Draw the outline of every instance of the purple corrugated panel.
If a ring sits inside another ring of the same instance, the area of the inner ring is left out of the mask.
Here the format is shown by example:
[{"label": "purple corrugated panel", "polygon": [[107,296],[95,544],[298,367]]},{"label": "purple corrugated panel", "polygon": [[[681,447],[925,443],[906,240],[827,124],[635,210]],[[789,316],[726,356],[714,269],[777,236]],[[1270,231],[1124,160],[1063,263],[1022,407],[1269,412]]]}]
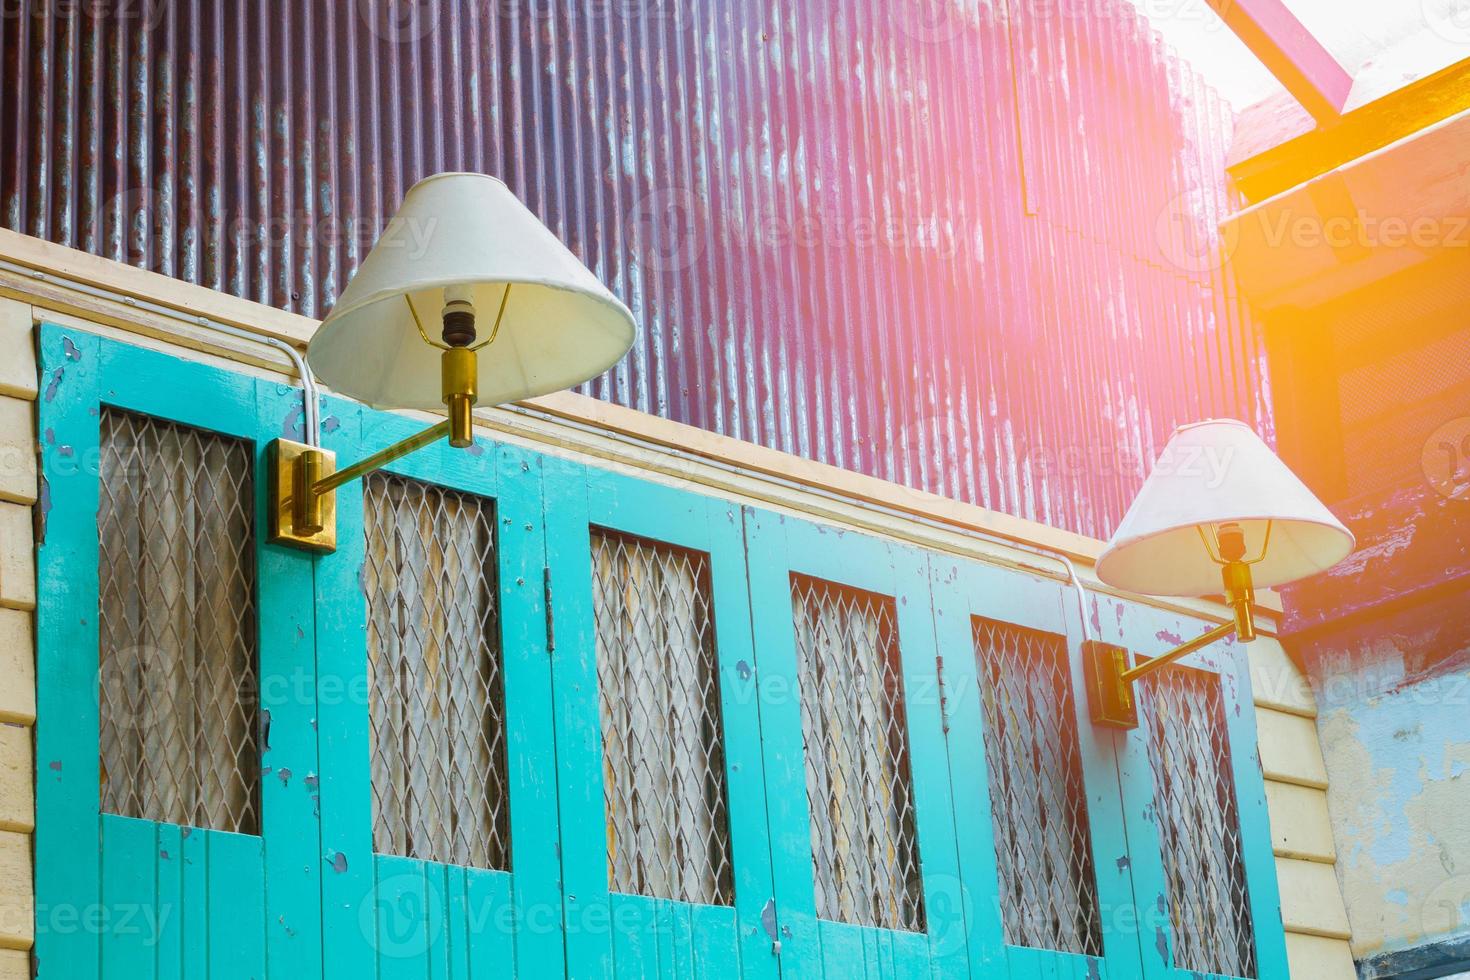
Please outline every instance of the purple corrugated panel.
[{"label": "purple corrugated panel", "polygon": [[862,0],[846,3],[553,2],[145,2],[128,4],[12,4],[0,25],[0,215],[7,227],[308,315],[322,316],[414,179],[443,169],[499,174],[635,310],[643,330],[627,361],[585,388],[590,394],[716,431],[1084,533],[1108,534],[1173,425],[1205,416],[1236,415],[1269,430],[1260,348],[1237,291],[1218,260],[1214,226],[1235,204],[1223,170],[1231,113],[1169,54],[1126,0],[1033,4],[1004,0]]}]

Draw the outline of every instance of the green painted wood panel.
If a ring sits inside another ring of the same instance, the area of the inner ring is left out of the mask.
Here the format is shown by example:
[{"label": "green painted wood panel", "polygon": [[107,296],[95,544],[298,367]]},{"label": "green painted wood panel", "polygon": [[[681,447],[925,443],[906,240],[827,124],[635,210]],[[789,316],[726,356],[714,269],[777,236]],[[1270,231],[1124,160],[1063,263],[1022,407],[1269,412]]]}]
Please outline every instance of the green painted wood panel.
[{"label": "green painted wood panel", "polygon": [[[328,931],[327,977],[392,976],[548,976],[563,970],[559,841],[556,817],[555,753],[543,588],[544,555],[540,456],[478,438],[474,446],[462,451],[437,443],[391,465],[391,473],[492,500],[495,506],[497,577],[510,801],[511,872],[462,868],[373,853],[369,714],[366,696],[338,698],[322,706],[324,909]],[[338,551],[317,558],[318,655],[324,683],[345,691],[363,691],[366,672],[366,610],[361,583],[365,558],[362,485],[358,480],[338,490]],[[344,463],[371,454],[418,430],[424,423],[334,399],[324,401],[324,443]]]},{"label": "green painted wood panel", "polygon": [[[1081,696],[1075,701],[1100,901],[1107,915],[1102,959],[1005,945],[1001,922],[980,703],[970,621],[976,615],[1065,636],[1076,692],[1084,624],[1072,594],[1056,582],[895,544],[481,438],[468,452],[435,445],[393,465],[396,473],[495,500],[512,848],[509,872],[449,866],[374,852],[366,668],[362,486],[355,482],[338,491],[339,551],[326,557],[258,545],[261,705],[270,712],[270,741],[262,745],[262,834],[254,837],[99,814],[97,744],[97,461],[99,408],[107,403],[248,439],[256,443],[257,488],[264,487],[264,445],[278,435],[299,436],[300,391],[50,325],[41,330],[41,423],[48,531],[39,546],[37,788],[38,952],[44,977],[754,977],[850,977],[1173,978],[1156,831],[1144,814],[1154,790],[1142,731],[1121,735],[1091,728]],[[733,906],[705,906],[609,891],[590,550],[593,526],[707,553],[711,568],[734,885]],[[897,616],[927,928],[916,934],[819,920],[816,915],[790,582],[793,571],[893,598]],[[1244,651],[1227,645],[1196,658],[1224,683],[1261,977],[1285,975],[1285,956]],[[324,398],[324,439],[346,464],[418,429],[423,423]],[[1148,607],[1106,605],[1089,628],[1144,653],[1158,653],[1187,625]]]},{"label": "green painted wood panel", "polygon": [[[1288,965],[1263,780],[1260,768],[1253,701],[1248,664],[1249,646],[1227,639],[1181,660],[1178,665],[1218,676],[1224,704],[1252,923],[1256,944],[1256,976],[1263,978],[1286,977]],[[1147,720],[1137,729],[1119,736],[1118,757],[1134,880],[1134,905],[1138,914],[1142,975],[1147,980],[1189,980],[1213,976],[1175,967],[1173,927],[1154,804],[1156,787],[1149,755]],[[1127,646],[1142,656],[1157,656],[1168,651],[1176,642],[1204,632],[1205,625],[1154,609],[1111,599],[1097,601],[1105,640]],[[1142,711],[1148,711],[1146,692]]]},{"label": "green painted wood panel", "polygon": [[[561,809],[567,901],[568,976],[729,977],[776,977],[780,971],[762,915],[773,898],[758,710],[755,688],[743,534],[739,509],[721,501],[605,471],[548,460],[546,502],[548,551],[554,595],[556,649],[553,655]],[[710,906],[613,893],[609,890],[602,752],[591,583],[591,528],[599,527],[708,555],[719,680],[730,844],[733,857],[734,908]]]},{"label": "green painted wood panel", "polygon": [[[278,777],[262,786],[262,835],[256,837],[174,828],[100,813],[98,750],[98,511],[101,407],[105,404],[256,442],[258,460],[265,441],[280,433],[299,404],[291,389],[44,323],[40,331],[41,370],[49,382],[39,404],[47,527],[38,547],[38,710],[42,718],[67,721],[37,724],[38,820],[36,851],[38,906],[55,911],[37,922],[37,954],[44,977],[181,976],[186,964],[233,976],[243,965],[258,961],[281,975],[316,975],[322,967],[317,819],[304,781]],[[310,562],[301,556],[272,554],[257,544],[257,579],[274,587],[259,590],[257,627],[262,708],[272,711],[272,738],[261,765],[307,775],[316,771],[314,663]],[[156,936],[114,925],[148,907],[157,912]],[[173,871],[185,854],[203,869]],[[257,491],[255,526],[265,526]]]},{"label": "green painted wood panel", "polygon": [[[950,765],[959,814],[974,815],[959,821],[966,929],[971,941],[973,977],[986,977],[1004,969],[1016,980],[1046,977],[1061,980],[1131,980],[1141,973],[1138,943],[1128,915],[1117,912],[1132,907],[1133,881],[1117,773],[1116,748],[1119,736],[1090,724],[1081,672],[1080,649],[1085,632],[1076,592],[1062,583],[936,553],[929,558],[936,599],[935,622],[944,669]],[[999,911],[998,874],[988,767],[984,744],[984,727],[998,720],[984,717],[972,624],[977,617],[1065,638],[1075,724],[1087,799],[1086,813],[1103,931],[1103,956],[1007,945]]]},{"label": "green painted wood panel", "polygon": [[[782,975],[787,977],[848,976],[859,961],[886,976],[965,976],[969,971],[969,944],[952,898],[962,890],[943,720],[927,559],[922,552],[866,536],[747,507],[744,512],[754,640],[760,655],[760,705]],[[923,935],[819,921],[815,905],[809,813],[806,796],[800,694],[792,618],[791,577],[794,572],[894,599],[896,611],[927,929]]]}]

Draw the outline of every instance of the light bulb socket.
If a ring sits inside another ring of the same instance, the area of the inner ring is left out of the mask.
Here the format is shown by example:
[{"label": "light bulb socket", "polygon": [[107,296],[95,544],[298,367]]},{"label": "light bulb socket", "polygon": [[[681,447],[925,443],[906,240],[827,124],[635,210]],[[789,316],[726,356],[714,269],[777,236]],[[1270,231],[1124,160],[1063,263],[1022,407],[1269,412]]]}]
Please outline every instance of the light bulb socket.
[{"label": "light bulb socket", "polygon": [[445,344],[452,348],[466,348],[473,344],[476,338],[475,311],[473,305],[466,301],[456,300],[446,304],[442,313],[442,338]]},{"label": "light bulb socket", "polygon": [[1231,522],[1220,525],[1217,531],[1217,538],[1220,559],[1227,563],[1241,562],[1246,556],[1246,543],[1244,530],[1239,524]]}]

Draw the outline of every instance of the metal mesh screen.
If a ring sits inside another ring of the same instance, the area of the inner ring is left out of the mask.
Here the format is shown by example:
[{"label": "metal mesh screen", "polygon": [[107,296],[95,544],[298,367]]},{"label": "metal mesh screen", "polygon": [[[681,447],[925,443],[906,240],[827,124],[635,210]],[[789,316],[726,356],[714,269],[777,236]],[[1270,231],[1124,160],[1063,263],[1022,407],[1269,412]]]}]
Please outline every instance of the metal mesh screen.
[{"label": "metal mesh screen", "polygon": [[595,528],[592,534],[593,585],[610,885],[616,891],[705,904],[732,904],[733,894],[719,683],[708,556]]},{"label": "metal mesh screen", "polygon": [[1201,671],[1170,665],[1154,675],[1149,685],[1148,729],[1151,762],[1155,783],[1155,809],[1162,857],[1169,890],[1174,942],[1174,965],[1181,969],[1243,977],[1256,976],[1256,957],[1225,712],[1218,677]]},{"label": "metal mesh screen", "polygon": [[986,756],[1005,939],[1008,944],[1102,956],[1102,930],[1077,724],[1065,637],[975,617],[972,624],[984,721],[983,737]]},{"label": "metal mesh screen", "polygon": [[823,918],[862,925],[916,931],[925,929],[922,881],[917,846],[909,748],[894,600],[795,574],[791,579],[817,912]]},{"label": "metal mesh screen", "polygon": [[100,417],[99,580],[99,721],[102,811],[126,816],[243,833],[260,832],[253,456],[248,442],[104,406]]},{"label": "metal mesh screen", "polygon": [[375,849],[379,852],[472,867],[509,870],[509,819],[497,583],[494,506],[490,500],[379,472],[364,480],[365,564]]}]

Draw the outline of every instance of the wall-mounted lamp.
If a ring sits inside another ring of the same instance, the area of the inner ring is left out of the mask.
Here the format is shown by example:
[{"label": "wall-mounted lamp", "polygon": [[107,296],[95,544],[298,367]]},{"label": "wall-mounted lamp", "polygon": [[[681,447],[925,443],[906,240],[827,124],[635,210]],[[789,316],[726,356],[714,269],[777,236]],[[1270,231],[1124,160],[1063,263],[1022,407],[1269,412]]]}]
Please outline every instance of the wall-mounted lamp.
[{"label": "wall-mounted lamp", "polygon": [[1229,419],[1187,425],[1176,431],[1097,564],[1097,577],[1110,586],[1139,594],[1196,597],[1223,593],[1233,613],[1232,620],[1161,656],[1133,666],[1127,649],[1103,643],[1085,644],[1084,663],[1092,721],[1098,725],[1130,730],[1139,724],[1133,684],[1166,665],[1232,634],[1244,643],[1256,639],[1252,608],[1254,589],[1279,586],[1324,571],[1346,558],[1356,545],[1353,536],[1246,424]]},{"label": "wall-mounted lamp", "polygon": [[337,392],[379,408],[447,410],[448,419],[340,471],[332,452],[278,439],[270,448],[270,541],[318,551],[335,550],[335,489],[443,437],[457,449],[472,445],[472,411],[475,404],[499,404],[575,386],[604,372],[628,352],[636,330],[631,312],[497,179],[480,174],[451,173],[428,177],[411,187],[398,211],[310,342],[307,358],[317,377]]}]

